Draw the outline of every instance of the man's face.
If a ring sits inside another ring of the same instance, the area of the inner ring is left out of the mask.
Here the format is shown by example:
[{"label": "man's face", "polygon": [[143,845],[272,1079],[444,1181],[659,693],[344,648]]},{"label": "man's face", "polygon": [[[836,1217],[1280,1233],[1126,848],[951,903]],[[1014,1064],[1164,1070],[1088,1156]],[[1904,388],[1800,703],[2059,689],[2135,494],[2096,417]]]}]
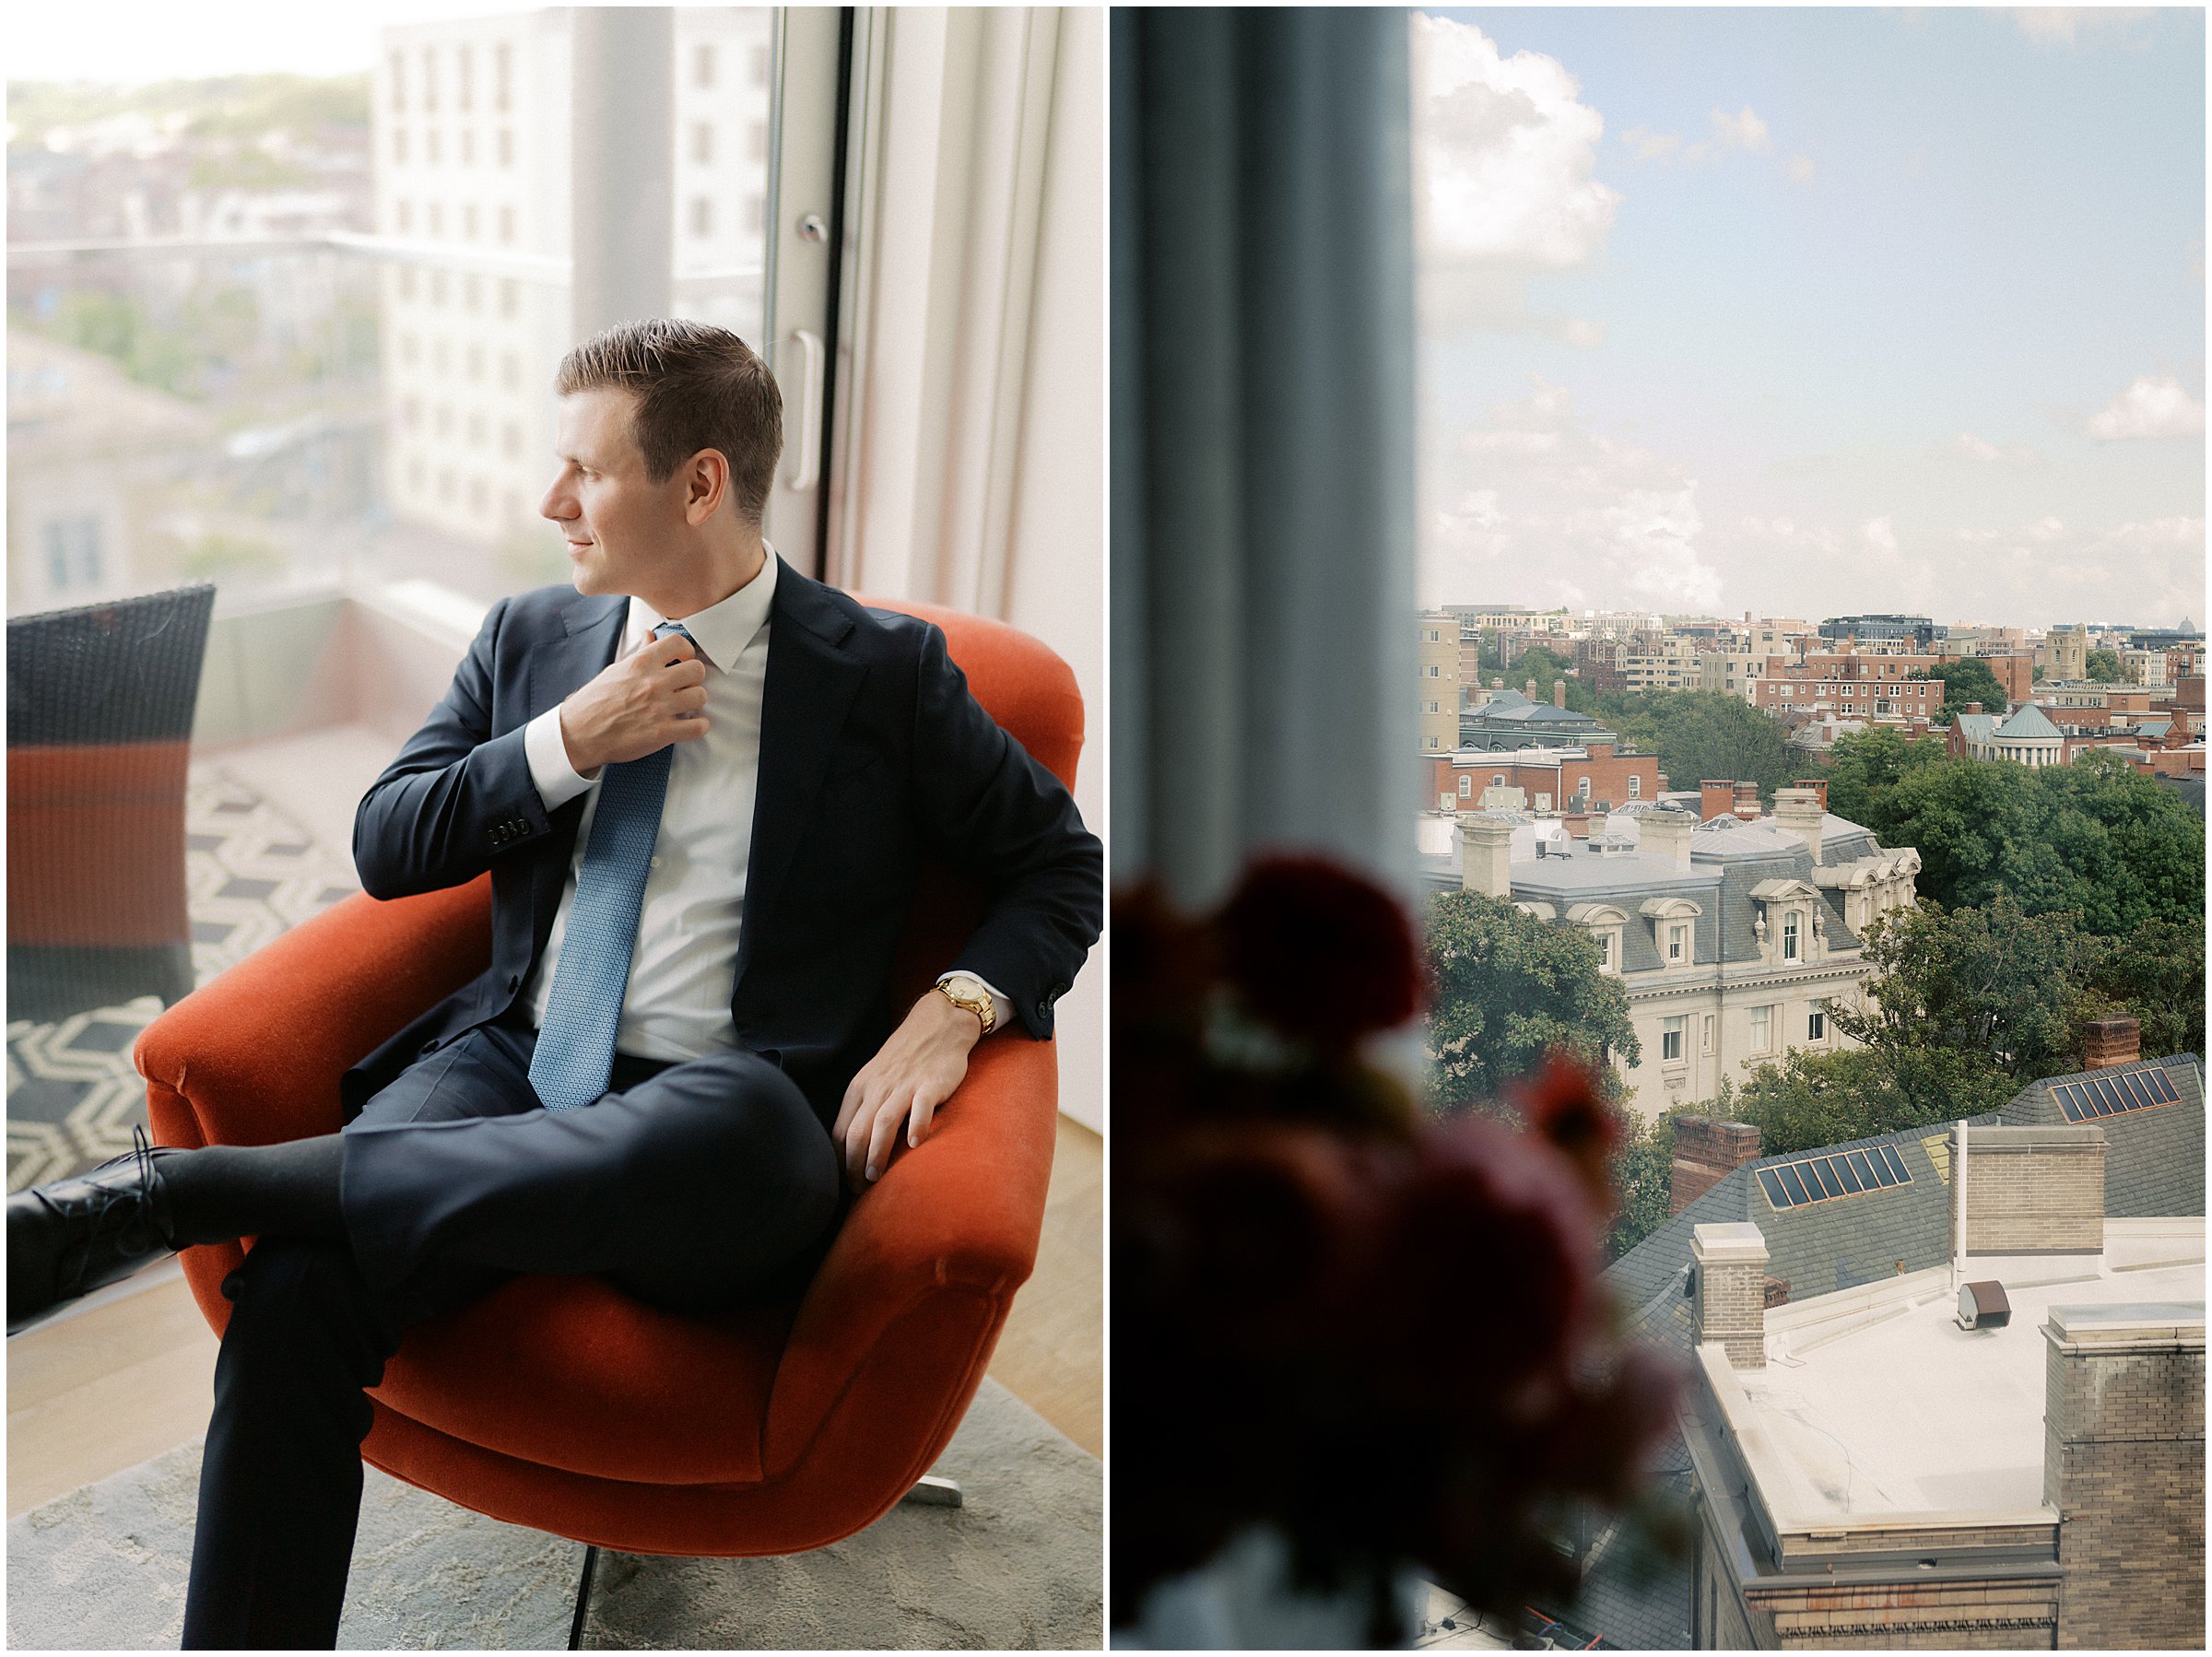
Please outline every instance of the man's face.
[{"label": "man's face", "polygon": [[685,488],[681,467],[662,484],[652,483],[632,435],[635,394],[618,388],[600,387],[571,394],[560,398],[556,447],[559,470],[540,506],[541,514],[558,524],[567,541],[574,585],[583,594],[633,594],[654,591],[684,558]]}]

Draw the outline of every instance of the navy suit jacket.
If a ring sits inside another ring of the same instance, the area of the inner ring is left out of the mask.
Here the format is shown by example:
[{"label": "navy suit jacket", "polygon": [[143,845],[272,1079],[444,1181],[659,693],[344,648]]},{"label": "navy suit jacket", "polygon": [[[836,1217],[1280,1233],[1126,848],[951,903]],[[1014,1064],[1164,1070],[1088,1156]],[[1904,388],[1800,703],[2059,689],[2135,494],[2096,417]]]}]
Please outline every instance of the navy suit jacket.
[{"label": "navy suit jacket", "polygon": [[[1011,1000],[1020,1025],[1041,1040],[1102,923],[1102,853],[1062,784],[994,723],[973,699],[936,626],[898,613],[873,610],[783,566],[772,601],[755,817],[731,1010],[739,1045],[782,1066],[828,1121],[855,1070],[877,1051],[903,1011],[889,1002],[889,970],[921,865],[932,856],[973,877],[986,895],[983,915],[956,960],[942,963],[982,977]],[[360,802],[353,848],[364,888],[384,899],[494,876],[491,967],[348,1073],[343,1089],[348,1118],[409,1064],[515,1007],[549,936],[587,795],[547,813],[530,777],[524,727],[606,667],[618,647],[629,601],[550,586],[501,600],[492,608],[445,697]]]}]

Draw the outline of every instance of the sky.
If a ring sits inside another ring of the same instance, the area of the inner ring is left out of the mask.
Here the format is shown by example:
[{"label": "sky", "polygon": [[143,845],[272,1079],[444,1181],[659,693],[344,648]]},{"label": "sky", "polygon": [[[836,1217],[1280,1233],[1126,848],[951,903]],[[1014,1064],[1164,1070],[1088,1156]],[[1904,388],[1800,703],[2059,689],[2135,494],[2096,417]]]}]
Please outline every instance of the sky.
[{"label": "sky", "polygon": [[1950,622],[2205,622],[2205,13],[1528,8],[1418,13],[1414,21],[1416,196],[1420,250],[1423,601],[1804,617],[1902,610]]}]

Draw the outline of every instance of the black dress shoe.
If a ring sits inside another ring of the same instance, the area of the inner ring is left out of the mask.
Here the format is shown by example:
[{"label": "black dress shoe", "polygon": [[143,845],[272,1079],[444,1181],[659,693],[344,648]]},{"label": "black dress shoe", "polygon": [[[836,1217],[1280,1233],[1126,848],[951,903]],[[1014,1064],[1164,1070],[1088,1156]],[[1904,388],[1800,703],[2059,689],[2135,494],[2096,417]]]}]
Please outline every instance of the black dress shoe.
[{"label": "black dress shoe", "polygon": [[125,1277],[175,1247],[170,1201],[143,1129],[135,1129],[134,1149],[87,1172],[10,1195],[7,1200],[7,1333],[15,1334],[59,1305]]}]

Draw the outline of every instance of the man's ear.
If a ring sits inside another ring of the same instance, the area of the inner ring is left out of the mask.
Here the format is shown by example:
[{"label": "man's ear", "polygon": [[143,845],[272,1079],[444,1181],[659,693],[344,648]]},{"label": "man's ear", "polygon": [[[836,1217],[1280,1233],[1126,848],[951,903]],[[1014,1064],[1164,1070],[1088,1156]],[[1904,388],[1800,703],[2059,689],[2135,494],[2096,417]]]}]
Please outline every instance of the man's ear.
[{"label": "man's ear", "polygon": [[716,449],[704,449],[692,457],[686,469],[686,514],[688,523],[696,526],[707,522],[729,497],[731,478],[728,458]]}]

